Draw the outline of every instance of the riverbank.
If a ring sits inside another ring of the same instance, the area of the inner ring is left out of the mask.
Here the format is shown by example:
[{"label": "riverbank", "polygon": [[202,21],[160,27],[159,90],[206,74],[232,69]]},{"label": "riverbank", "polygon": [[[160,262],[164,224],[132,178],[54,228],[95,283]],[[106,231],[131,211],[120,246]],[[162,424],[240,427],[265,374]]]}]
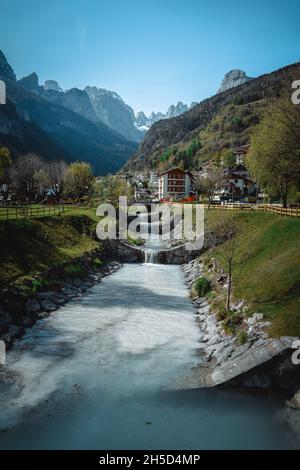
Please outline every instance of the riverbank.
[{"label": "riverbank", "polygon": [[[206,297],[195,296],[193,285],[200,278],[205,278],[209,275],[206,264],[199,258],[184,265],[185,282],[190,291],[195,311],[196,321],[201,333],[201,337],[198,350],[199,362],[193,369],[186,379],[186,387],[190,389],[198,389],[222,385],[240,387],[251,389],[278,389],[283,391],[286,398],[291,398],[287,402],[287,407],[283,412],[284,417],[288,421],[296,435],[300,440],[300,403],[299,399],[300,381],[300,375],[299,366],[294,364],[291,359],[294,351],[293,346],[296,337],[289,337],[271,338],[268,333],[270,322],[265,320],[263,313],[255,313],[245,318],[241,315],[246,311],[246,303],[242,300],[232,305],[231,317],[236,323],[235,331],[226,329],[227,322],[220,318],[214,309],[213,296],[210,292]],[[226,288],[226,276],[218,272],[217,281]]]},{"label": "riverbank", "polygon": [[14,341],[22,336],[27,328],[35,324],[37,320],[46,316],[99,282],[102,278],[118,269],[123,261],[129,261],[133,262],[139,260],[139,251],[129,245],[121,244],[116,241],[99,241],[96,236],[96,227],[97,219],[92,209],[83,211],[77,210],[67,214],[46,217],[39,219],[1,221],[0,226],[0,340],[5,342],[7,350],[11,348]]},{"label": "riverbank", "polygon": [[7,351],[13,346],[14,341],[24,335],[26,328],[32,327],[38,320],[46,317],[73,299],[80,296],[90,288],[101,281],[102,278],[114,272],[121,267],[121,263],[117,261],[101,261],[100,257],[102,249],[95,249],[81,257],[48,270],[43,276],[36,276],[33,281],[24,282],[15,287],[8,287],[0,291],[0,339],[5,342]]},{"label": "riverbank", "polygon": [[[270,322],[270,333],[273,337],[288,336],[300,336],[300,220],[281,217],[275,214],[266,213],[238,212],[232,212],[213,210],[207,210],[205,216],[206,228],[213,231],[219,225],[219,221],[228,219],[238,226],[238,237],[236,245],[235,263],[234,302],[244,299],[249,315],[259,312],[263,313],[265,321]],[[224,258],[228,252],[226,243],[220,245],[212,253],[207,251],[207,256],[202,257],[203,262],[209,267],[212,257],[221,276],[228,271]],[[224,304],[225,291],[219,291],[219,298],[215,298],[215,303]]]}]

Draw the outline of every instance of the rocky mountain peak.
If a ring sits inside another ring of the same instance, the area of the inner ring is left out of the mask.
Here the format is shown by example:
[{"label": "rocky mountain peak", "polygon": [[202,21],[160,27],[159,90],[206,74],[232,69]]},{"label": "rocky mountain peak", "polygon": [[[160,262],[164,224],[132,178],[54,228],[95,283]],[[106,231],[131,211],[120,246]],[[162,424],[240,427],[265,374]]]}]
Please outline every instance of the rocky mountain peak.
[{"label": "rocky mountain peak", "polygon": [[18,79],[18,84],[29,91],[34,92],[36,92],[35,93],[39,91],[39,80],[38,75],[34,72],[29,75],[19,80]]},{"label": "rocky mountain peak", "polygon": [[0,77],[8,79],[14,81],[16,81],[16,76],[12,68],[8,62],[3,52],[0,49]]},{"label": "rocky mountain peak", "polygon": [[135,125],[135,117],[133,109],[125,103],[121,97],[116,92],[93,86],[85,86],[85,91],[88,95],[93,109],[97,117],[108,126],[116,131],[131,141],[140,141],[144,134]]},{"label": "rocky mountain peak", "polygon": [[45,91],[52,91],[59,92],[63,92],[63,90],[59,85],[57,81],[53,80],[46,80],[44,83],[44,87]]},{"label": "rocky mountain peak", "polygon": [[226,73],[221,83],[221,85],[218,91],[218,93],[220,93],[227,90],[243,84],[252,79],[251,77],[248,77],[244,71],[238,69],[234,69]]},{"label": "rocky mountain peak", "polygon": [[58,97],[59,102],[64,106],[70,109],[76,113],[92,121],[99,121],[94,111],[87,93],[85,90],[81,90],[77,88],[71,88],[69,90],[59,94]]},{"label": "rocky mountain peak", "polygon": [[180,101],[177,101],[179,102],[175,105],[171,105],[168,109],[166,116],[169,118],[170,117],[175,117],[185,112],[189,109],[188,105]]},{"label": "rocky mountain peak", "polygon": [[147,126],[148,120],[148,119],[143,111],[141,111],[136,114],[136,118],[135,121],[137,126],[140,127]]},{"label": "rocky mountain peak", "polygon": [[160,120],[179,116],[193,107],[198,103],[193,101],[189,106],[180,101],[175,105],[170,105],[166,113],[158,112],[153,112],[147,117],[143,111],[141,111],[136,114],[135,123],[137,127],[144,130],[148,130],[154,123]]}]

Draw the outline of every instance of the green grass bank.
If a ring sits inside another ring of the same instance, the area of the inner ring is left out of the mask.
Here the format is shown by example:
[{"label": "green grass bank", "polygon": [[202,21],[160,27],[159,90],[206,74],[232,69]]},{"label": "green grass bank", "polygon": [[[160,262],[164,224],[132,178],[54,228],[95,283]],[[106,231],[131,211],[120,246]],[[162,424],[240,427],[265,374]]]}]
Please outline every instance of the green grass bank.
[{"label": "green grass bank", "polygon": [[81,256],[88,251],[100,245],[95,238],[95,229],[97,221],[94,210],[79,210],[75,209],[66,214],[32,219],[9,220],[0,222],[0,286],[22,280],[52,267]]},{"label": "green grass bank", "polygon": [[[249,313],[258,312],[264,313],[266,318],[273,322],[269,332],[274,336],[287,335],[300,335],[300,220],[282,217],[274,214],[259,212],[233,212],[210,210],[206,212],[206,227],[213,229],[216,225],[219,217],[231,217],[238,222],[240,229],[238,244],[241,257],[245,253],[250,253],[246,258],[242,271],[234,284],[233,291],[234,299],[245,299],[250,305]],[[221,256],[226,248],[226,243],[218,247],[214,255],[220,265],[226,270]],[[211,256],[211,253],[207,253],[205,257],[207,262]]]}]

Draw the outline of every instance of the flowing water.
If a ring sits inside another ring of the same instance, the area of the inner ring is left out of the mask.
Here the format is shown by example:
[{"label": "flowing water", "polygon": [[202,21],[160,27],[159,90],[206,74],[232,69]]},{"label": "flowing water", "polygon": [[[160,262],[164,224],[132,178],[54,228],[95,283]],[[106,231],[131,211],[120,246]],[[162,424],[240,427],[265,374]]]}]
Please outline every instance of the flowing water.
[{"label": "flowing water", "polygon": [[[295,445],[291,434],[277,417],[283,402],[278,397],[267,394],[252,394],[229,390],[171,391],[172,384],[184,377],[190,367],[197,364],[197,347],[200,335],[180,267],[145,263],[124,265],[121,269],[92,288],[80,298],[75,299],[45,319],[38,321],[16,345],[8,355],[7,371],[11,374],[12,384],[1,388],[0,447],[8,449],[47,449],[51,448],[116,449],[177,449],[262,449],[289,448]],[[155,240],[147,244],[146,249],[154,249]]]}]

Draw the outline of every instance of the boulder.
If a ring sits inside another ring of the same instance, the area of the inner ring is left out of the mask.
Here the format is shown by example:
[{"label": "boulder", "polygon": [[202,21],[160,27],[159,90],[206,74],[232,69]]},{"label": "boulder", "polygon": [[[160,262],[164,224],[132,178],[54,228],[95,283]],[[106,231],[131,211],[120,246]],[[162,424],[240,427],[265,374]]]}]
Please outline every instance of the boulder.
[{"label": "boulder", "polygon": [[264,320],[263,319],[264,315],[260,313],[254,313],[252,316],[247,319],[248,326],[249,325],[254,325],[256,322]]},{"label": "boulder", "polygon": [[36,313],[41,310],[41,308],[39,302],[37,300],[33,299],[34,300],[30,300],[26,303],[25,308],[26,312],[30,313],[28,314],[35,313]]},{"label": "boulder", "polygon": [[52,302],[51,302],[47,300],[43,300],[42,302],[41,300],[41,309],[47,312],[49,312],[53,311],[57,309],[57,305]]},{"label": "boulder", "polygon": [[24,333],[24,328],[21,326],[13,324],[11,324],[8,330],[8,333],[12,339],[20,338]]},{"label": "boulder", "polygon": [[11,336],[10,337],[9,333],[5,333],[0,335],[0,340],[4,341],[7,349],[8,349],[12,346],[13,342],[13,340]]},{"label": "boulder", "polygon": [[203,305],[205,306],[201,306],[198,310],[198,313],[201,314],[203,314],[208,315],[210,312],[210,306],[208,305]]},{"label": "boulder", "polygon": [[291,399],[287,401],[287,405],[291,408],[296,409],[300,411],[300,388]]},{"label": "boulder", "polygon": [[35,318],[29,315],[28,316],[22,317],[20,320],[20,325],[26,328],[33,326],[35,322]]},{"label": "boulder", "polygon": [[79,279],[77,278],[73,280],[73,285],[76,287],[80,287],[82,283],[83,282]]},{"label": "boulder", "polygon": [[3,331],[5,331],[8,326],[11,322],[11,318],[10,315],[1,308],[0,309],[0,332]]},{"label": "boulder", "polygon": [[55,292],[53,292],[49,298],[49,300],[58,305],[64,305],[68,299],[69,298],[65,295],[61,293]]}]

